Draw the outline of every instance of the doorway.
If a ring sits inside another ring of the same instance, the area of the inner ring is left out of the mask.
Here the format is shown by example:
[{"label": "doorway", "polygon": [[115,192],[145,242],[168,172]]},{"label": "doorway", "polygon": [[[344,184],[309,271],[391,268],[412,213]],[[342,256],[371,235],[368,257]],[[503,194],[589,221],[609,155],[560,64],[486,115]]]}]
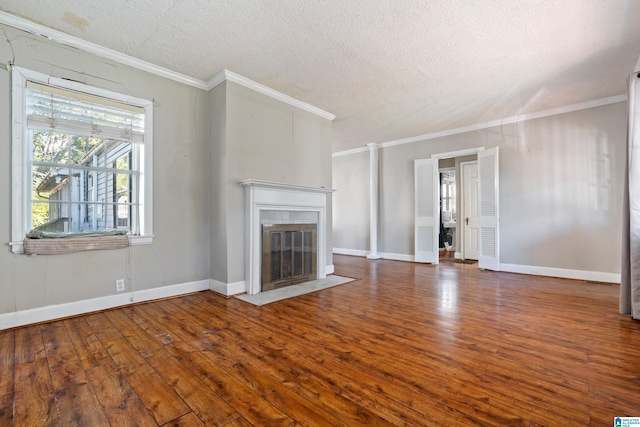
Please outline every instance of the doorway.
[{"label": "doorway", "polygon": [[[441,191],[439,169],[441,160],[455,161],[455,169],[460,179],[457,185],[457,202],[458,212],[457,216],[456,239],[459,243],[456,247],[455,258],[477,259],[480,269],[500,270],[499,255],[499,180],[498,147],[486,149],[481,147],[433,155],[429,158],[414,160],[415,224],[414,237],[415,251],[414,260],[418,262],[439,264],[439,241],[441,226]],[[465,168],[465,175],[469,176],[468,184],[470,188],[466,193],[469,204],[460,199],[464,193],[461,163],[470,162],[475,165]],[[473,211],[478,213],[474,216],[461,212],[462,204],[476,205]],[[468,225],[466,235],[462,229]]]}]

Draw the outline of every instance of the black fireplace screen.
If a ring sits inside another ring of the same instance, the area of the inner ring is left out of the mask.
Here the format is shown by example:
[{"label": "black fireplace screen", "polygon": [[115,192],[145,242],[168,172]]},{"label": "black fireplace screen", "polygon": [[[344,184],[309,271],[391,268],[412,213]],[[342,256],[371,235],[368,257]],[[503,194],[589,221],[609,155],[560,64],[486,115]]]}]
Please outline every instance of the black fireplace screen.
[{"label": "black fireplace screen", "polygon": [[317,242],[317,224],[264,224],[262,228],[262,291],[269,290],[317,279]]}]

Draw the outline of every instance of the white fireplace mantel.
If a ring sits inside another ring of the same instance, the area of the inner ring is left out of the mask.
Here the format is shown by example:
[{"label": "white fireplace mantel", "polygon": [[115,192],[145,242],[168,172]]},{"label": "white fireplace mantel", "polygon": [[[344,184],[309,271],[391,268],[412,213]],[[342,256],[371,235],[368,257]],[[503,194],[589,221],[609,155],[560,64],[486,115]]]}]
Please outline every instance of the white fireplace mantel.
[{"label": "white fireplace mantel", "polygon": [[248,294],[255,294],[261,291],[262,252],[260,214],[262,210],[301,211],[318,212],[317,239],[318,244],[317,253],[318,278],[326,278],[326,235],[327,231],[326,216],[326,195],[336,190],[320,187],[312,187],[251,179],[247,179],[238,182],[245,188],[245,201],[247,232],[245,274]]}]

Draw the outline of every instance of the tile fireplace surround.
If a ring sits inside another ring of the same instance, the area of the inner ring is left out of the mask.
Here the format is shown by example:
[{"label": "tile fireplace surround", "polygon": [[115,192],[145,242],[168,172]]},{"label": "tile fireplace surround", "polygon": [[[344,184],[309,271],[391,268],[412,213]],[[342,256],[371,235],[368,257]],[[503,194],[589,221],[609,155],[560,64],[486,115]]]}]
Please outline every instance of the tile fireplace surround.
[{"label": "tile fireplace surround", "polygon": [[286,221],[293,219],[297,222],[303,220],[308,223],[317,223],[317,256],[318,278],[326,278],[326,200],[327,194],[336,190],[319,187],[311,187],[250,179],[246,179],[239,182],[245,189],[246,241],[246,252],[245,277],[248,294],[256,294],[261,291],[262,249],[261,238],[262,232],[261,227],[262,223],[274,223],[276,218]]}]

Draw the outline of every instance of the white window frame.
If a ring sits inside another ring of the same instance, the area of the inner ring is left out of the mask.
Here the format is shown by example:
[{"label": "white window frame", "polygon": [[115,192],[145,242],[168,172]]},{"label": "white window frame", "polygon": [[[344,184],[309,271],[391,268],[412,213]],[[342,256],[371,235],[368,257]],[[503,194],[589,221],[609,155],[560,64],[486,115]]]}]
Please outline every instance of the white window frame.
[{"label": "white window frame", "polygon": [[27,163],[30,158],[29,143],[27,136],[26,83],[30,81],[101,97],[143,108],[145,112],[144,142],[141,144],[139,158],[132,161],[139,171],[140,185],[138,198],[139,234],[129,236],[129,243],[133,245],[150,244],[153,239],[153,101],[130,96],[72,81],[62,79],[19,67],[13,66],[12,71],[12,240],[10,244],[13,253],[24,253],[23,241],[26,236],[30,222],[28,215],[31,209],[26,205],[31,203],[31,180]]}]

